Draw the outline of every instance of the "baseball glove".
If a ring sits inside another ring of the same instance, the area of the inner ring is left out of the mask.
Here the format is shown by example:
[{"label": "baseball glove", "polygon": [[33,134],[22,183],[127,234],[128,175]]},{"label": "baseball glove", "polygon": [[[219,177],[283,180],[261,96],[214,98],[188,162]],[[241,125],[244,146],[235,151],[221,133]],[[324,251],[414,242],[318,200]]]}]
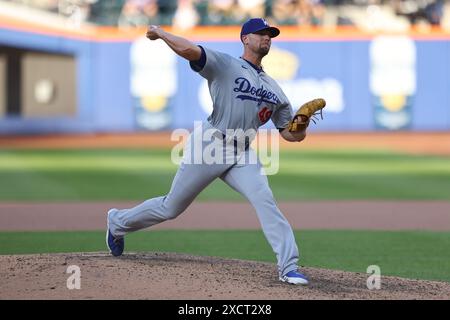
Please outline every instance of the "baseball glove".
[{"label": "baseball glove", "polygon": [[291,133],[299,130],[300,125],[307,125],[311,119],[315,123],[314,117],[320,114],[321,119],[323,119],[322,114],[322,109],[325,107],[326,103],[324,99],[318,98],[320,99],[315,99],[305,103],[300,107],[293,118],[288,125],[288,129]]}]

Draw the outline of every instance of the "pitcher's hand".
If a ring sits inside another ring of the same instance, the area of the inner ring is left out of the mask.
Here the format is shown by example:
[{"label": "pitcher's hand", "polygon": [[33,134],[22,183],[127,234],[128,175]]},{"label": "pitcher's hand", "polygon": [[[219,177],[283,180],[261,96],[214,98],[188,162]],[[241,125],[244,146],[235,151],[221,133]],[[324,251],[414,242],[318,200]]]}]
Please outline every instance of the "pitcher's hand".
[{"label": "pitcher's hand", "polygon": [[158,26],[154,25],[150,25],[148,28],[146,35],[147,38],[151,40],[156,40],[160,38],[160,32],[163,30]]}]

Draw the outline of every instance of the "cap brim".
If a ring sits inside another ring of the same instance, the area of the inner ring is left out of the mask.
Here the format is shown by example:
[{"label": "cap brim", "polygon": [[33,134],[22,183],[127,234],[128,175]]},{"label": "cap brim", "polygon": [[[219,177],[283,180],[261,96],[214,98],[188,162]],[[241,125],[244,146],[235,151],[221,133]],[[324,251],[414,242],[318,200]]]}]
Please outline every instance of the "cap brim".
[{"label": "cap brim", "polygon": [[259,30],[254,32],[255,33],[260,31],[267,30],[270,32],[270,37],[272,38],[276,37],[280,34],[280,30],[278,28],[274,27],[266,27],[268,28],[263,28]]}]

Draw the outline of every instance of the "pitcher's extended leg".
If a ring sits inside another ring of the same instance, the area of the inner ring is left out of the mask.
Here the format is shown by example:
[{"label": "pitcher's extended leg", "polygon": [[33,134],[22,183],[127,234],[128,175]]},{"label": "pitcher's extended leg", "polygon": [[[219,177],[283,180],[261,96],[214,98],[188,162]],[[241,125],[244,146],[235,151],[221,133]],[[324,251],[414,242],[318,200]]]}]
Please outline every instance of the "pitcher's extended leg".
[{"label": "pitcher's extended leg", "polygon": [[[234,189],[245,196],[251,203],[255,209],[263,231],[267,239],[276,255],[278,263],[278,270],[281,276],[293,270],[297,270],[299,254],[294,235],[291,227],[289,223],[280,211],[277,206],[271,190],[266,176],[260,173],[261,165],[258,160],[258,164],[238,164],[234,166],[221,176],[221,179]],[[254,152],[250,149],[249,152]]]},{"label": "pitcher's extended leg", "polygon": [[181,163],[173,181],[170,191],[167,195],[147,200],[133,208],[129,209],[119,210],[114,209],[110,211],[109,220],[109,225],[111,233],[117,237],[122,237],[127,233],[143,229],[167,220],[175,218],[186,209],[203,189],[226,170],[227,166],[221,165],[187,164]]}]

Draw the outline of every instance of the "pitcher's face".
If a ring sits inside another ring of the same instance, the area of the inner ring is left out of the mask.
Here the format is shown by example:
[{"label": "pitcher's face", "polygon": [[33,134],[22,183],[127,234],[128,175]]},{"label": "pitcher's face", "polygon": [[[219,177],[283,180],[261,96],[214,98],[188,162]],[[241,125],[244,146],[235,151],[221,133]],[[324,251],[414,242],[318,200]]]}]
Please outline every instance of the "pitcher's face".
[{"label": "pitcher's face", "polygon": [[246,43],[248,48],[253,52],[263,56],[267,55],[270,50],[271,45],[271,41],[270,32],[267,30],[263,30],[255,33],[253,33],[246,35],[244,39],[244,43]]}]

